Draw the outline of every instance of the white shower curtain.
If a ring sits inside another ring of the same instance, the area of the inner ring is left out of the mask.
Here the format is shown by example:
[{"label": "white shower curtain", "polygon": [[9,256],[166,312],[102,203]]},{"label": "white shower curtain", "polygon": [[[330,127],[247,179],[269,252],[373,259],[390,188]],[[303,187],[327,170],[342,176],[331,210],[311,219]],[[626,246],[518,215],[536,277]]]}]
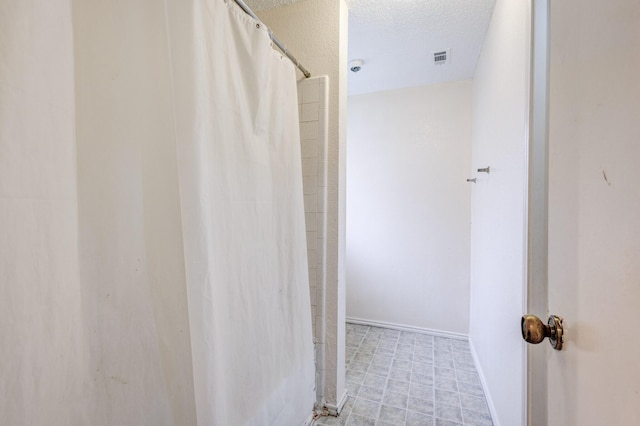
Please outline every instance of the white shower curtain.
[{"label": "white shower curtain", "polygon": [[272,49],[266,32],[232,3],[221,0],[112,1],[86,0],[40,0],[32,2],[0,1],[0,425],[299,425],[311,414],[314,401],[314,366],[308,286],[295,80],[293,65]]}]

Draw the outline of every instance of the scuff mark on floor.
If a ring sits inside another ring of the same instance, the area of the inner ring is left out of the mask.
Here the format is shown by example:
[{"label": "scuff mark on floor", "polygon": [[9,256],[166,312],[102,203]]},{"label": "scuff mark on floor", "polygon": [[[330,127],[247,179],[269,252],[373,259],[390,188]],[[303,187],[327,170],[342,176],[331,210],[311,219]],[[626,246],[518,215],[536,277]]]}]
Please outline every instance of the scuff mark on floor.
[{"label": "scuff mark on floor", "polygon": [[602,171],[603,177],[608,186],[611,186],[612,185],[610,181],[608,179],[605,171],[604,170]]}]

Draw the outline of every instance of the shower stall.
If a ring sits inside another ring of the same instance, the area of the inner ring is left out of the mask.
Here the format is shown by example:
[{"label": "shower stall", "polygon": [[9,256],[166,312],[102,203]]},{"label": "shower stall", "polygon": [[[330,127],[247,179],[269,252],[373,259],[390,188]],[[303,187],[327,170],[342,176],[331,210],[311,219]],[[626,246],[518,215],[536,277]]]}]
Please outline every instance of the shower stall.
[{"label": "shower stall", "polygon": [[316,384],[316,365],[323,369],[325,202],[326,198],[327,78],[317,78],[296,83],[295,65],[273,48],[271,31],[231,1],[169,0],[162,2],[40,0],[33,2],[2,2],[0,59],[0,261],[0,424],[182,425],[301,424],[309,421],[322,383]]}]

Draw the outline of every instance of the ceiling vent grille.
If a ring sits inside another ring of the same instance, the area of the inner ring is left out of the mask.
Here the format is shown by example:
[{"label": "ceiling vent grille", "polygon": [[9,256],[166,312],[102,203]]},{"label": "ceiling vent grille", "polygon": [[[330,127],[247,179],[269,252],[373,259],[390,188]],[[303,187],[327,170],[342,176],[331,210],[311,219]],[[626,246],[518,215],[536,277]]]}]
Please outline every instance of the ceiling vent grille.
[{"label": "ceiling vent grille", "polygon": [[450,60],[450,49],[448,49],[439,51],[433,53],[434,63],[436,65],[441,65],[448,64]]}]

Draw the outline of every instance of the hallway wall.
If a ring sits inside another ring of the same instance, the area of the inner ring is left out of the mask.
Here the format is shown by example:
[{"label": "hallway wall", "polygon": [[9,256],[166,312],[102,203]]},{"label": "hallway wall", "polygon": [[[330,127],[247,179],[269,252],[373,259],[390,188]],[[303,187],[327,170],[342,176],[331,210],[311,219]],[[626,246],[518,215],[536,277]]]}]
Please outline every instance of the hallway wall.
[{"label": "hallway wall", "polygon": [[347,318],[418,328],[439,332],[468,334],[469,294],[470,187],[474,184],[466,183],[471,163],[471,107],[472,81],[467,80],[455,82],[388,91],[349,97],[347,170]]},{"label": "hallway wall", "polygon": [[529,1],[498,0],[474,77],[472,162],[474,168],[491,166],[491,174],[478,176],[478,184],[473,187],[471,199],[472,213],[471,246],[470,342],[477,359],[477,365],[487,391],[487,398],[493,412],[495,424],[507,426],[521,424],[523,407],[523,364],[524,350],[519,328],[519,321],[523,311],[523,285],[525,277],[525,156],[528,127]]}]

